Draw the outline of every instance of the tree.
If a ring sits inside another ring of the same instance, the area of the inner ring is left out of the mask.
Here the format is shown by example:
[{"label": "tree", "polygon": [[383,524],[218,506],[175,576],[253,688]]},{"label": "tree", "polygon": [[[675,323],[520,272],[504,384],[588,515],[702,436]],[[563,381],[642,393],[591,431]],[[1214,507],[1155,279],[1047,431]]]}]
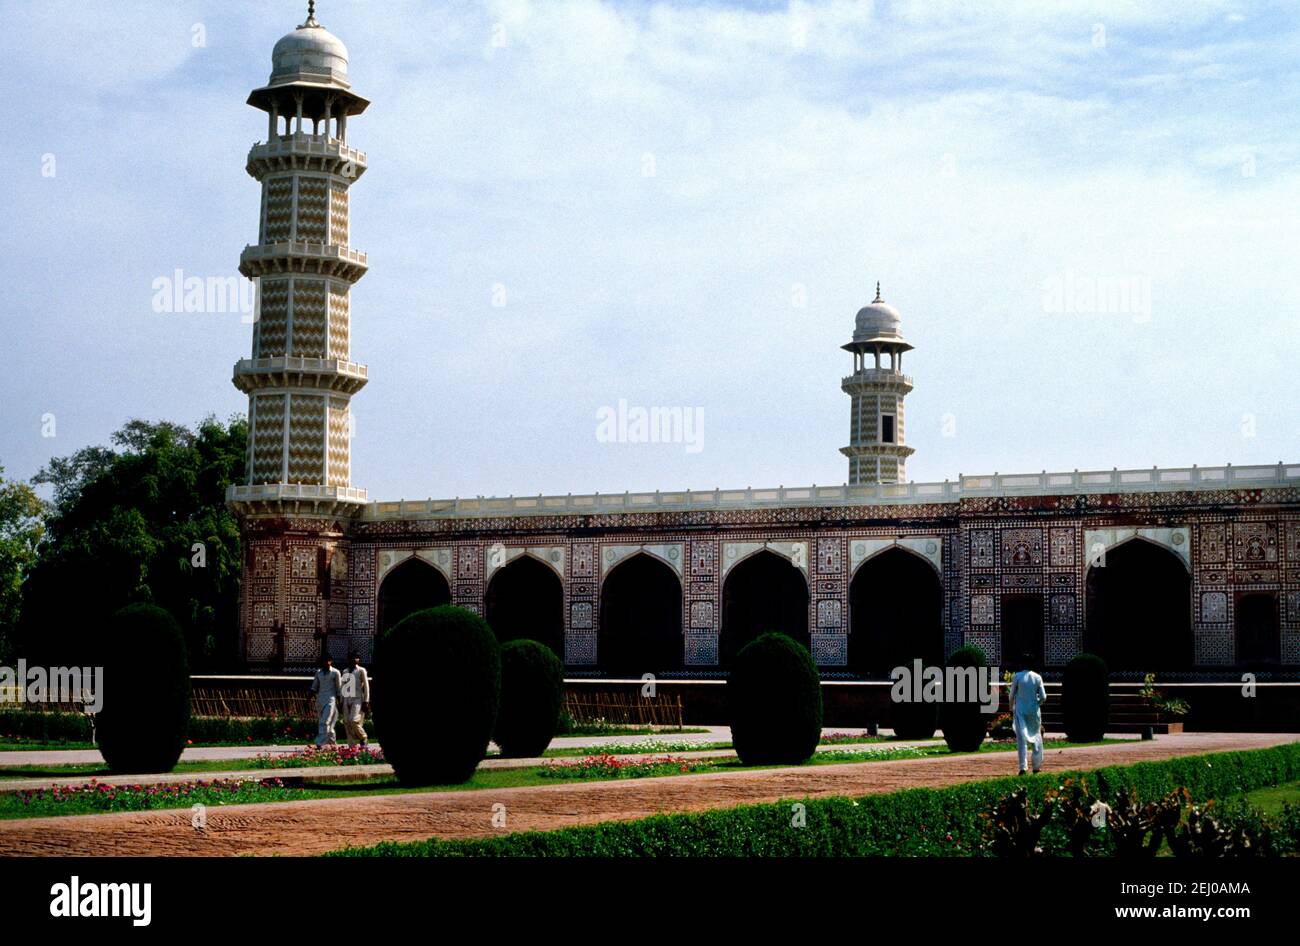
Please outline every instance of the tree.
[{"label": "tree", "polygon": [[225,508],[225,487],[244,478],[248,424],[241,416],[223,423],[210,416],[193,429],[168,422],[130,421],[111,437],[116,449],[89,447],[50,462],[32,481],[52,487],[53,495],[45,542],[25,584],[19,637],[29,659],[39,656],[49,664],[75,662],[108,616],[129,603],[151,603],[163,608],[177,620],[186,635],[191,670],[198,672],[232,667],[238,656],[237,608],[241,553],[237,519]]},{"label": "tree", "polygon": [[4,467],[0,467],[0,660],[7,663],[10,657],[11,638],[20,613],[23,583],[36,560],[38,546],[44,534],[43,518],[45,506],[30,485],[22,482],[2,479]]}]

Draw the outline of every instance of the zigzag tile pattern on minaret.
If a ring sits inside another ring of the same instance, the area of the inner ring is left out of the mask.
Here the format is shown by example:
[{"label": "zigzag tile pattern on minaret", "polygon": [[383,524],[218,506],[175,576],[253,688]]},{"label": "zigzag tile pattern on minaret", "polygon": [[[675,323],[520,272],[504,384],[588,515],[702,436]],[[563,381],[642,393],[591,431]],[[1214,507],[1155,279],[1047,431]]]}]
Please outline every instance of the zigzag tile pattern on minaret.
[{"label": "zigzag tile pattern on minaret", "polygon": [[251,483],[256,484],[278,483],[284,481],[284,446],[285,394],[261,394],[250,397],[251,452]]},{"label": "zigzag tile pattern on minaret", "polygon": [[333,517],[355,515],[366,496],[350,485],[350,399],[367,381],[366,367],[352,362],[350,350],[350,289],[367,269],[365,255],[349,246],[349,188],[366,169],[366,155],[347,145],[347,120],[369,104],[350,88],[345,45],[316,22],[312,4],[306,22],[276,42],[269,84],[251,92],[248,103],[268,113],[267,140],[251,147],[246,171],[263,186],[258,244],[247,246],[240,258],[240,273],[259,282],[259,308],[251,358],[236,363],[233,382],[249,396],[249,485],[232,488],[230,501],[246,515],[319,514]]}]

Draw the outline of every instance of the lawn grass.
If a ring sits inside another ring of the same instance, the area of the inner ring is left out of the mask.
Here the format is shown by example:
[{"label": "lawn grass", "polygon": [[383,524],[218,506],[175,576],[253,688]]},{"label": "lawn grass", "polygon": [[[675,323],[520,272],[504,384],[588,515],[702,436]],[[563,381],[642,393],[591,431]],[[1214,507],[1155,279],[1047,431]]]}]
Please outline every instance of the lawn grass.
[{"label": "lawn grass", "polygon": [[1285,804],[1300,805],[1300,782],[1291,782],[1271,787],[1258,789],[1247,793],[1244,797],[1251,806],[1259,809],[1267,815],[1280,814]]}]

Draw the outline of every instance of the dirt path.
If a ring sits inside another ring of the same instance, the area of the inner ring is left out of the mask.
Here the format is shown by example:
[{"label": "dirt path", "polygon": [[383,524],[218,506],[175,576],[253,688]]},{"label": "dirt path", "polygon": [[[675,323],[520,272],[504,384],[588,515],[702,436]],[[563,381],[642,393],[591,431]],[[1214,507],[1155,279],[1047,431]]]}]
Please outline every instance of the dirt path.
[{"label": "dirt path", "polygon": [[[206,830],[192,829],[188,810],[0,821],[0,855],[171,856],[259,854],[310,855],[352,844],[444,838],[465,838],[528,830],[546,830],[610,820],[628,820],[662,812],[698,810],[811,796],[862,795],[923,786],[935,787],[1014,773],[1014,755],[992,754],[684,776],[666,778],[461,792],[403,794],[208,808]],[[1192,734],[1165,735],[1153,741],[1049,751],[1047,770],[1082,769],[1216,751],[1260,748],[1298,740],[1295,734]],[[506,805],[507,828],[492,827],[493,804]]]}]

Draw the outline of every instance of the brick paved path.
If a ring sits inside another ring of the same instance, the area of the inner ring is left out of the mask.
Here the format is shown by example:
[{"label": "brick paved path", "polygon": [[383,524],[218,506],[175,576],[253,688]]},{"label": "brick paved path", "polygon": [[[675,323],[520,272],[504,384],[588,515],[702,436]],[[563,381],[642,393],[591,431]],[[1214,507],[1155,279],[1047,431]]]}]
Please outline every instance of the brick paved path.
[{"label": "brick paved path", "polygon": [[[660,812],[698,810],[810,796],[861,795],[922,786],[936,787],[1014,773],[1015,757],[1004,752],[979,755],[680,776],[676,777],[462,792],[421,793],[209,808],[204,832],[191,828],[189,810],[111,814],[0,821],[0,855],[170,856],[260,854],[318,854],[351,843],[473,837],[504,833],[491,825],[492,805],[499,802],[507,805],[507,831],[546,830],[601,821],[633,819]],[[1258,748],[1297,741],[1297,734],[1191,734],[1166,735],[1151,741],[1049,751],[1047,770],[1083,769],[1208,752]]]}]

